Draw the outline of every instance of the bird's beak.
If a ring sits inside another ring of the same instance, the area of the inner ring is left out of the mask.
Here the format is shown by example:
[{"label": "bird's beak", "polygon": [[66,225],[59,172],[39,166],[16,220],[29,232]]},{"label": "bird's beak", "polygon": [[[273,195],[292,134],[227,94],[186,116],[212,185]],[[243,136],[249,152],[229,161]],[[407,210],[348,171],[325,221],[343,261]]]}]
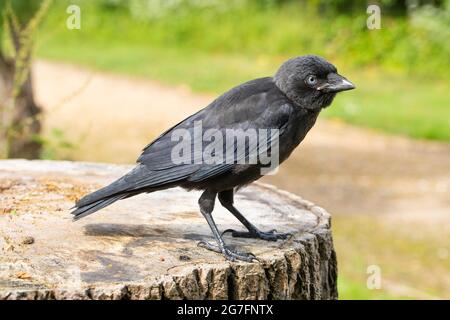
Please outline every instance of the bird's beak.
[{"label": "bird's beak", "polygon": [[336,73],[330,73],[327,78],[327,82],[317,87],[317,90],[322,91],[328,93],[333,93],[350,90],[355,89],[355,85],[342,76]]}]

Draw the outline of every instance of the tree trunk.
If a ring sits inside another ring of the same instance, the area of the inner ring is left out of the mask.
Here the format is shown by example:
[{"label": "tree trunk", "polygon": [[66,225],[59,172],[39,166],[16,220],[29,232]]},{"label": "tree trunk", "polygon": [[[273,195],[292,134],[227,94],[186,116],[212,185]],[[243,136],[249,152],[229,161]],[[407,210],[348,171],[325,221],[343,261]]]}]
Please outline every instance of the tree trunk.
[{"label": "tree trunk", "polygon": [[[12,95],[15,72],[14,62],[6,58],[0,52],[0,98],[1,122],[0,127],[1,131],[0,144],[0,154],[5,157],[10,158],[21,158],[32,159],[40,157],[41,145],[37,138],[41,131],[41,126],[39,116],[41,111],[35,102],[33,94],[33,89],[31,75],[31,70],[28,70],[26,78],[20,87],[17,97],[13,99]],[[27,67],[31,69],[31,63]]]},{"label": "tree trunk", "polygon": [[[235,203],[247,218],[263,230],[276,229],[280,232],[291,232],[293,237],[287,240],[271,242],[225,236],[225,241],[239,250],[254,253],[260,261],[251,263],[226,261],[223,256],[197,246],[198,240],[214,241],[207,223],[199,212],[197,203],[200,191],[189,192],[176,188],[138,196],[118,202],[99,212],[74,223],[69,212],[76,199],[114,180],[129,170],[130,166],[54,161],[2,160],[0,164],[0,195],[2,202],[0,209],[0,299],[337,299],[337,266],[330,225],[330,215],[323,209],[296,196],[268,185],[255,183],[237,193]],[[243,226],[217,202],[213,215],[221,231],[230,228],[243,230]]]}]

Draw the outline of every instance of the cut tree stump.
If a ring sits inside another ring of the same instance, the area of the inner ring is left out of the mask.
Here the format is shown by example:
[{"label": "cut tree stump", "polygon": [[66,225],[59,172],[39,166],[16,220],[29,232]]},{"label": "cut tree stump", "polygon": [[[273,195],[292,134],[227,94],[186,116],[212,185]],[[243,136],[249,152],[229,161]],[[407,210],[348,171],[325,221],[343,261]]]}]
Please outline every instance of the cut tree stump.
[{"label": "cut tree stump", "polygon": [[[337,268],[330,227],[330,216],[326,211],[310,202],[271,186],[257,183],[239,191],[236,196],[236,206],[262,230],[276,229],[281,232],[292,232],[295,236],[289,240],[273,242],[225,236],[225,242],[241,250],[254,253],[261,261],[252,263],[226,261],[222,255],[197,247],[198,241],[202,239],[213,241],[212,234],[197,205],[200,191],[187,192],[179,188],[142,195],[120,201],[75,223],[69,213],[76,199],[114,180],[129,170],[130,166],[54,161],[2,160],[0,167],[0,299],[337,299]],[[221,231],[230,228],[243,230],[243,226],[217,202],[213,215]]]}]

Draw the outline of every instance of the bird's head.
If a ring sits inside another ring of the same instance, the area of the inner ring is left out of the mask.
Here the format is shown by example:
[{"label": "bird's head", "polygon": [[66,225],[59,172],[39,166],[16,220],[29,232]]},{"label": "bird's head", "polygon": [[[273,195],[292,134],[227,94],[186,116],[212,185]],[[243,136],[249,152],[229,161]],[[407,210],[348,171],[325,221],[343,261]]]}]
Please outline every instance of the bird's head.
[{"label": "bird's head", "polygon": [[307,55],[290,59],[282,65],[274,76],[274,80],[278,88],[290,99],[303,108],[312,109],[320,109],[329,106],[338,92],[355,89],[355,87],[352,83],[342,76],[337,73],[336,67],[321,57],[313,55]]}]

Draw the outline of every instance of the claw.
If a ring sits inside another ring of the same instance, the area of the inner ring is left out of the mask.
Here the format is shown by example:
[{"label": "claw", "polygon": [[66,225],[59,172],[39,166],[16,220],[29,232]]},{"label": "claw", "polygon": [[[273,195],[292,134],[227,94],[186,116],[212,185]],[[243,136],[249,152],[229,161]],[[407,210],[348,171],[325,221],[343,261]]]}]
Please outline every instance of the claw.
[{"label": "claw", "polygon": [[201,247],[204,248],[209,246],[207,245],[211,245],[205,241],[202,240],[197,243],[197,247]]},{"label": "claw", "polygon": [[214,245],[205,241],[201,240],[202,241],[198,242],[197,246],[205,249],[219,253],[223,253],[222,252],[219,247],[219,246]]},{"label": "claw", "polygon": [[233,261],[240,260],[248,262],[259,261],[254,254],[250,253],[244,253],[236,251],[230,250],[231,249],[226,249],[225,252],[225,257],[229,260]]},{"label": "claw", "polygon": [[232,233],[236,231],[232,229],[227,229],[225,230],[221,233],[221,237],[222,236],[227,233],[231,232]]},{"label": "claw", "polygon": [[204,247],[206,242],[202,240],[203,241],[200,241],[197,243],[197,247]]},{"label": "claw", "polygon": [[254,230],[245,232],[241,231],[237,231],[232,229],[228,229],[224,231],[223,230],[222,236],[226,233],[231,233],[233,237],[252,238],[258,239],[262,239],[268,241],[276,241],[279,239],[286,240],[284,239],[289,239],[294,236],[293,235],[292,233],[278,233],[276,229],[273,229],[267,232],[263,232],[258,230]]},{"label": "claw", "polygon": [[218,245],[215,245],[208,242],[202,240],[202,241],[198,242],[197,246],[198,246],[217,253],[223,253],[226,259],[232,261],[240,260],[248,262],[258,261],[259,262],[258,258],[252,253],[246,253],[233,250],[226,246],[221,249]]},{"label": "claw", "polygon": [[248,253],[248,254],[252,259],[253,260],[258,261],[256,262],[260,262],[260,261],[253,253]]}]

